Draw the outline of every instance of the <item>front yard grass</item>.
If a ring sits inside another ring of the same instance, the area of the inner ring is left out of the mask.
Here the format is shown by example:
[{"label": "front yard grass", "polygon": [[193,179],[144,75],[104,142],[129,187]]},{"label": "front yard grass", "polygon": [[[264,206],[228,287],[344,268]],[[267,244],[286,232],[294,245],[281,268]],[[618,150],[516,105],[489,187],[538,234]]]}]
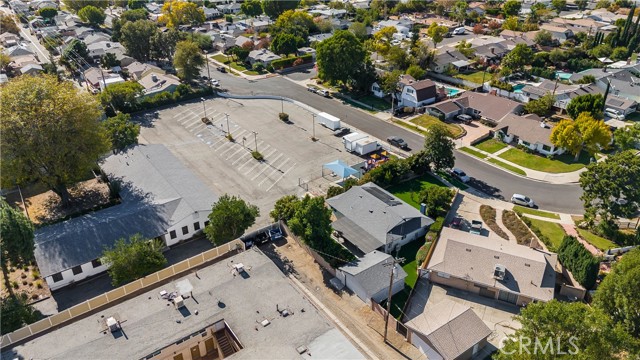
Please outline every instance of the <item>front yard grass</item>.
[{"label": "front yard grass", "polygon": [[459,149],[459,150],[476,157],[481,159],[485,159],[487,156],[484,154],[471,148],[467,147],[463,147]]},{"label": "front yard grass", "polygon": [[492,154],[498,151],[507,147],[507,144],[497,139],[490,138],[488,139],[483,141],[473,146],[479,149]]},{"label": "front yard grass", "polygon": [[390,109],[391,105],[391,104],[383,99],[376,97],[372,95],[367,95],[362,97],[354,98],[357,100],[369,106],[373,109],[380,111],[384,111]]},{"label": "front yard grass", "polygon": [[442,121],[435,117],[428,115],[421,115],[416,118],[410,120],[410,122],[426,129],[437,124],[440,124],[445,126],[449,132],[452,138],[456,138],[463,133],[463,129],[459,125],[455,124],[446,123]]},{"label": "front yard grass", "polygon": [[567,235],[561,225],[554,223],[537,219],[527,218],[527,222],[529,222],[531,228],[545,244],[549,249],[551,251],[556,251],[561,245],[563,238]]},{"label": "front yard grass", "polygon": [[[481,85],[483,81],[483,71],[476,71],[476,72],[465,74],[460,74],[456,75],[456,77],[461,79],[475,83]],[[493,75],[489,73],[485,73],[487,74],[484,74],[484,81],[487,82],[491,80]]]},{"label": "front yard grass", "polygon": [[585,240],[599,249],[603,251],[613,248],[617,248],[618,245],[611,241],[602,237],[592,233],[585,229],[577,228],[579,235]]},{"label": "front yard grass", "polygon": [[521,169],[505,163],[501,161],[494,158],[489,158],[488,161],[494,164],[520,175],[526,176],[526,172],[525,171]]},{"label": "front yard grass", "polygon": [[417,198],[420,191],[432,186],[439,186],[446,187],[443,183],[433,176],[429,174],[426,174],[411,180],[389,187],[388,191],[416,209],[420,209],[420,205]]},{"label": "front yard grass", "polygon": [[534,170],[551,173],[563,173],[576,171],[583,168],[589,163],[590,157],[588,153],[582,152],[578,160],[579,161],[574,161],[574,156],[570,154],[557,155],[553,160],[540,155],[528,153],[519,149],[513,148],[499,155],[499,157],[527,168]]},{"label": "front yard grass", "polygon": [[558,214],[539,210],[533,209],[517,205],[515,207],[514,205],[514,210],[524,213],[553,219],[560,219],[560,217]]},{"label": "front yard grass", "polygon": [[[418,133],[424,136],[426,135],[426,131],[423,130],[414,125],[405,122],[400,120],[393,120],[393,124],[394,123],[400,126],[408,129]],[[357,105],[353,106],[361,107],[358,103]],[[350,102],[350,101],[345,99],[345,101]]]}]

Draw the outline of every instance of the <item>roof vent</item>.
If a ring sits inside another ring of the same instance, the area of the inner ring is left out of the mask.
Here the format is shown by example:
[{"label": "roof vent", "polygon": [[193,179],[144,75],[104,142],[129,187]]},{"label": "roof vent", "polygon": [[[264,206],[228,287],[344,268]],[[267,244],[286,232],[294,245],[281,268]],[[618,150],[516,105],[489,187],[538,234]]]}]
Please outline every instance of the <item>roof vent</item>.
[{"label": "roof vent", "polygon": [[506,270],[505,266],[498,264],[496,264],[494,268],[494,272],[493,277],[496,279],[500,280],[504,280],[506,274]]},{"label": "roof vent", "polygon": [[157,76],[154,74],[153,75],[152,73],[151,78],[153,82],[157,82],[158,80]]}]

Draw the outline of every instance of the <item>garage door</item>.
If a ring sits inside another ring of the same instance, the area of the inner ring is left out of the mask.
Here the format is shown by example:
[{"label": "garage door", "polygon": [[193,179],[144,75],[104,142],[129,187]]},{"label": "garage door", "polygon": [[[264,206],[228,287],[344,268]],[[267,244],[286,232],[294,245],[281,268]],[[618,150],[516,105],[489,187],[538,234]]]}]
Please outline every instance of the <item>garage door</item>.
[{"label": "garage door", "polygon": [[495,299],[495,291],[487,289],[488,288],[480,288],[479,294],[482,296],[488,297],[494,299]]},{"label": "garage door", "polygon": [[500,291],[499,296],[499,300],[500,300],[511,303],[516,304],[517,300],[517,294],[512,293],[504,291]]}]

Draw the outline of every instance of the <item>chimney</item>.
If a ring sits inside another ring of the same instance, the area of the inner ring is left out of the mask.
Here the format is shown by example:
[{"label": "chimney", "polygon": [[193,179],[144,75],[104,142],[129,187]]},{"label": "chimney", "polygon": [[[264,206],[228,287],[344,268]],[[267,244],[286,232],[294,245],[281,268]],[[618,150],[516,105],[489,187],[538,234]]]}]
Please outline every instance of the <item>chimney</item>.
[{"label": "chimney", "polygon": [[496,55],[495,54],[495,48],[493,47],[490,48],[492,54]]}]

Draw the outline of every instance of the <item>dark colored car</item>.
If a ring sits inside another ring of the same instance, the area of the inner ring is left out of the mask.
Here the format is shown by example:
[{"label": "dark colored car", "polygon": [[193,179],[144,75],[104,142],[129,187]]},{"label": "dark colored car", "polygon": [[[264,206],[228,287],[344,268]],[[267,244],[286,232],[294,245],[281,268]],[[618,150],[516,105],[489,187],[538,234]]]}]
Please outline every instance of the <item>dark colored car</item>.
[{"label": "dark colored car", "polygon": [[454,228],[459,228],[461,224],[462,220],[462,218],[460,217],[454,217],[454,218],[451,223],[451,227]]},{"label": "dark colored car", "polygon": [[226,73],[227,71],[225,67],[221,66],[217,67],[216,69],[219,71],[223,73]]},{"label": "dark colored car", "polygon": [[390,145],[395,146],[402,149],[407,149],[408,147],[408,145],[405,140],[399,137],[395,136],[390,136],[392,137],[387,138],[387,141]]},{"label": "dark colored car", "polygon": [[317,91],[317,89],[313,87],[309,87],[306,89],[310,92],[316,93]]},{"label": "dark colored car", "polygon": [[339,137],[349,134],[351,132],[350,128],[346,127],[342,127],[334,131],[333,135]]}]

